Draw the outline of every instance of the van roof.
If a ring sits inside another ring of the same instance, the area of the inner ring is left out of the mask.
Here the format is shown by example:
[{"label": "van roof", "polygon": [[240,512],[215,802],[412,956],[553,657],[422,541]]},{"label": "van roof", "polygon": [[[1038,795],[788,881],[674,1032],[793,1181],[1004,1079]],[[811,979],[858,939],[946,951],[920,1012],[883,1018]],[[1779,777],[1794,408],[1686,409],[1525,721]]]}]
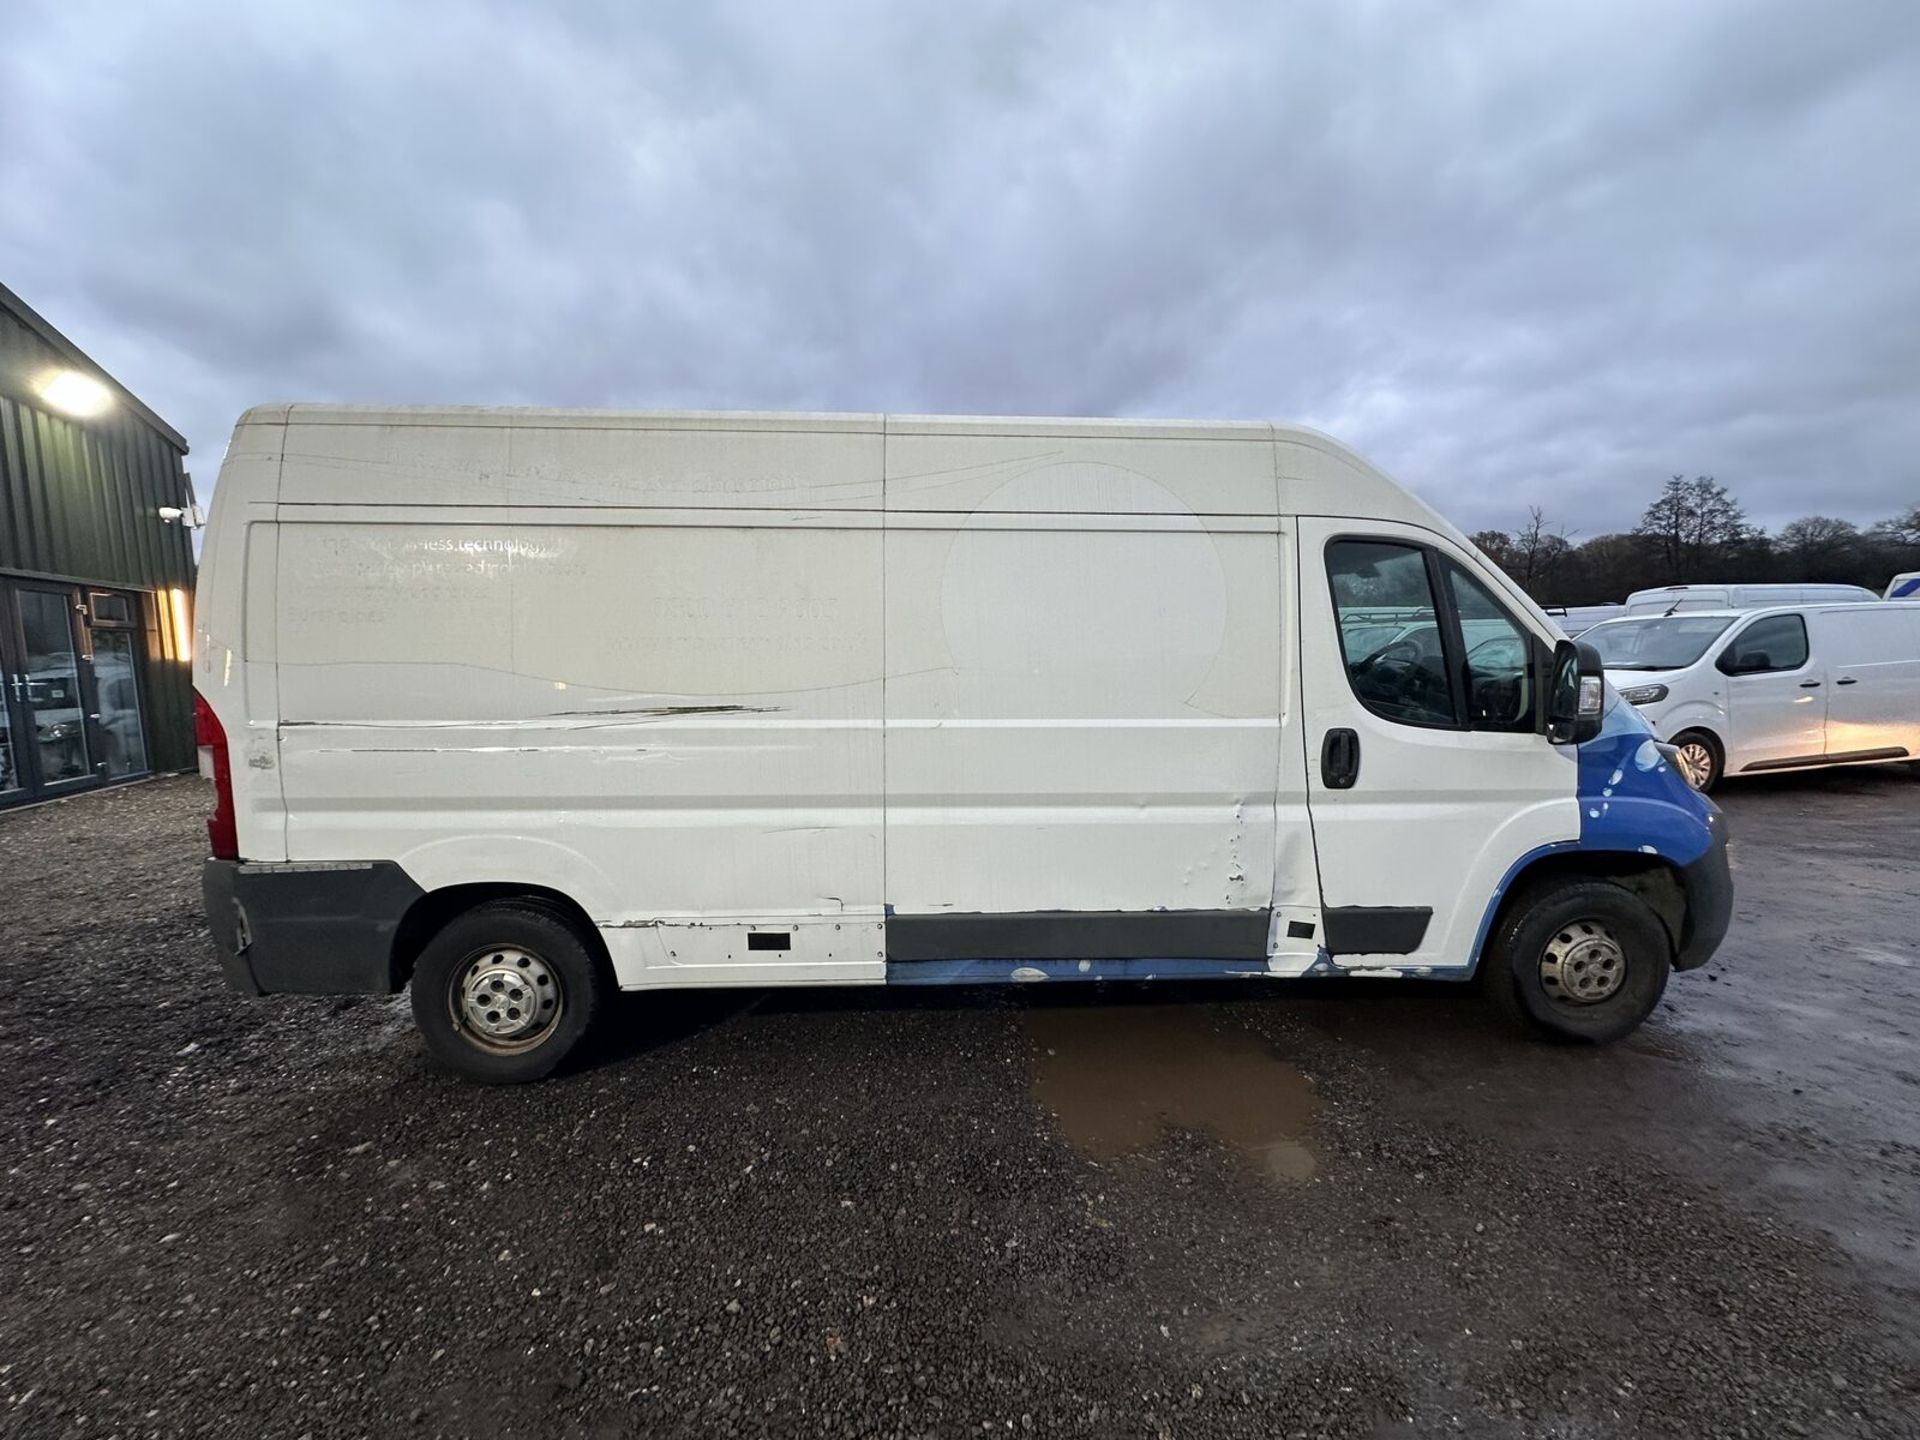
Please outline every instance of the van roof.
[{"label": "van roof", "polygon": [[1867,587],[1848,582],[1790,581],[1786,582],[1700,582],[1644,588],[1630,593],[1628,600],[1652,600],[1671,595],[1679,597],[1701,592],[1839,591],[1874,593]]},{"label": "van roof", "polygon": [[1181,420],[1073,417],[905,414],[861,412],[642,410],[516,406],[393,406],[298,403],[255,406],[243,415],[239,423],[325,425],[650,430],[819,431],[843,433],[1045,435],[1098,437],[1259,439],[1297,437],[1346,448],[1332,438],[1310,428],[1259,421]]},{"label": "van roof", "polygon": [[[757,509],[1028,512],[1098,506],[1107,513],[1366,517],[1413,524],[1468,543],[1438,512],[1335,439],[1305,427],[1243,421],[790,412],[640,411],[497,407],[284,404],[255,407],[240,418],[218,490],[284,504],[440,505],[478,504]],[[1113,472],[1097,499],[1069,473],[1085,465]],[[1115,444],[1157,442],[1124,454]]]},{"label": "van roof", "polygon": [[1812,600],[1755,607],[1709,607],[1680,610],[1667,614],[1622,615],[1599,623],[1611,624],[1626,620],[1638,622],[1670,618],[1679,619],[1756,617],[1785,613],[1798,613],[1810,610],[1828,611],[1847,610],[1878,612],[1886,607],[1887,601],[1873,600],[1826,601]]}]

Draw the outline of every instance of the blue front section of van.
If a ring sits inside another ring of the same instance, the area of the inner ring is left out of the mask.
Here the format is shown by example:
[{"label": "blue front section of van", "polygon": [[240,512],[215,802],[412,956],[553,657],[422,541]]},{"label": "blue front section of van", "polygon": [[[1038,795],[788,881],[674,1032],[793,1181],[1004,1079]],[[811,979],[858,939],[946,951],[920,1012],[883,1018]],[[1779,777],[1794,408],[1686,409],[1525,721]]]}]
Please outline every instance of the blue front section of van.
[{"label": "blue front section of van", "polygon": [[1577,792],[1580,808],[1580,850],[1654,854],[1682,868],[1694,863],[1707,853],[1723,830],[1717,806],[1690,787],[1666,759],[1656,737],[1639,712],[1609,688],[1600,735],[1579,745]]},{"label": "blue front section of van", "polygon": [[1674,967],[1687,970],[1705,963],[1723,939],[1731,919],[1732,889],[1723,813],[1707,797],[1693,790],[1667,760],[1659,741],[1638,711],[1609,688],[1600,734],[1577,747],[1576,786],[1580,828],[1578,840],[1543,847],[1516,861],[1489,902],[1474,945],[1473,960],[1476,968],[1498,909],[1515,880],[1532,864],[1547,855],[1650,856],[1668,863],[1678,876],[1685,904],[1674,939]]}]

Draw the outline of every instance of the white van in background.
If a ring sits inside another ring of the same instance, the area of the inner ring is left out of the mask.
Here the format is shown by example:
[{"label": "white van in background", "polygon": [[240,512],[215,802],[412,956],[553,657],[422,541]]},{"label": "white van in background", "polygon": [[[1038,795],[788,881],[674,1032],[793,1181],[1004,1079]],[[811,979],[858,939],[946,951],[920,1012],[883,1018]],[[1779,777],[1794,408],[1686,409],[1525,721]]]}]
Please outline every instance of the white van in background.
[{"label": "white van in background", "polygon": [[1624,613],[1629,616],[1657,615],[1714,610],[1744,610],[1788,604],[1836,604],[1880,599],[1872,591],[1858,585],[1813,583],[1764,583],[1760,584],[1682,584],[1637,591],[1628,596]]},{"label": "white van in background", "polygon": [[1899,573],[1893,577],[1886,590],[1884,598],[1889,600],[1900,599],[1911,599],[1920,600],[1920,571]]},{"label": "white van in background", "polygon": [[1778,607],[1754,611],[1724,610],[1616,620],[1593,628],[1582,637],[1600,653],[1611,682],[1678,751],[1678,765],[1695,788],[1710,790],[1722,777],[1831,765],[1887,763],[1920,758],[1920,608],[1873,600],[1862,604]]},{"label": "white van in background", "polygon": [[1434,511],[1327,437],[1273,425],[831,415],[726,415],[276,406],[241,418],[216,489],[196,603],[197,721],[216,795],[204,881],[211,928],[230,983],[246,992],[411,992],[431,1052],[484,1081],[528,1080],[550,1072],[588,1031],[613,989],[1330,975],[1480,977],[1500,1005],[1559,1035],[1606,1041],[1638,1025],[1674,970],[1702,965],[1727,930],[1732,893],[1719,814],[1674,773],[1635,709],[1607,696],[1597,654],[1560,637],[1535,604]]},{"label": "white van in background", "polygon": [[1545,612],[1570,637],[1577,637],[1595,625],[1624,615],[1627,609],[1623,604],[1608,603],[1580,606],[1547,606]]}]

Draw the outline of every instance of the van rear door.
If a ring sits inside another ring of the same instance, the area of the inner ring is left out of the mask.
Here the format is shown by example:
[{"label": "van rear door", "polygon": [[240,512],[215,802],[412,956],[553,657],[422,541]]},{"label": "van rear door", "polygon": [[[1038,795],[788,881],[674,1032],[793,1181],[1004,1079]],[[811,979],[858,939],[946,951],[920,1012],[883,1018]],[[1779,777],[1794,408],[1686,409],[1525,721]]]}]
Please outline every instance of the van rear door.
[{"label": "van rear door", "polygon": [[[1548,642],[1462,549],[1432,531],[1382,521],[1304,518],[1300,522],[1301,650],[1310,814],[1319,860],[1328,949],[1335,963],[1352,968],[1456,968],[1471,965],[1477,937],[1506,876],[1521,856],[1579,836],[1576,759],[1571,747],[1553,747],[1538,730],[1533,647]],[[1391,630],[1373,622],[1382,613],[1406,617]]]}]

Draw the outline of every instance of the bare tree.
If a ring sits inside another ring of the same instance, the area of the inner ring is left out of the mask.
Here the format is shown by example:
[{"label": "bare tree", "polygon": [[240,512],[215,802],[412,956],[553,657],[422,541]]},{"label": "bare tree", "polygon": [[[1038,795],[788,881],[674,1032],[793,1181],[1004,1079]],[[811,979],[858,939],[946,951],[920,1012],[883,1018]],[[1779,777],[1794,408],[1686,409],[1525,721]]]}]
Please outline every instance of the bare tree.
[{"label": "bare tree", "polygon": [[1528,521],[1513,537],[1514,576],[1531,594],[1551,585],[1560,567],[1573,548],[1563,526],[1548,526],[1542,508],[1536,505],[1529,507]]},{"label": "bare tree", "polygon": [[1915,547],[1920,547],[1920,505],[1916,505],[1902,514],[1878,523],[1874,528],[1874,534],[1900,545]]},{"label": "bare tree", "polygon": [[1725,487],[1709,476],[1698,476],[1690,481],[1676,474],[1647,508],[1635,532],[1656,541],[1667,574],[1678,583],[1697,577],[1705,564],[1752,534],[1741,508]]},{"label": "bare tree", "polygon": [[1782,527],[1775,538],[1776,548],[1792,568],[1797,579],[1816,580],[1838,579],[1842,570],[1854,557],[1861,539],[1858,526],[1841,518],[1815,515],[1797,519]]}]

